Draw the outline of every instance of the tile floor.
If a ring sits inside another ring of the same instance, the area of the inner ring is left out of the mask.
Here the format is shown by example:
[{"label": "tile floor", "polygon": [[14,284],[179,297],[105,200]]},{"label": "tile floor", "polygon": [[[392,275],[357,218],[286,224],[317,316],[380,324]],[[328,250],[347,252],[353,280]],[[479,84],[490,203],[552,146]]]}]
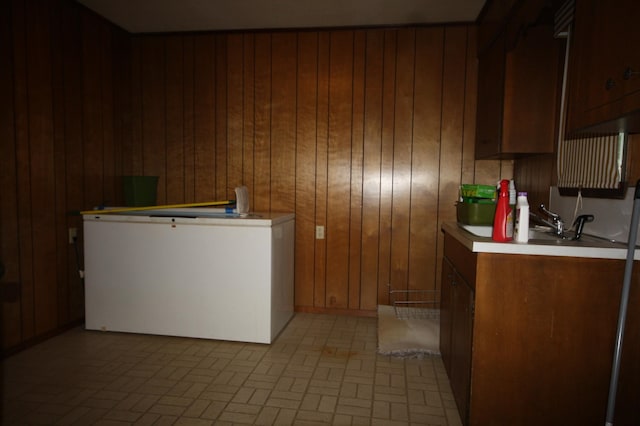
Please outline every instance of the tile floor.
[{"label": "tile floor", "polygon": [[423,359],[403,359],[376,354],[377,334],[375,318],[298,313],[273,344],[267,345],[121,333],[106,333],[76,328],[4,360],[3,425],[225,425],[230,424],[286,425],[460,425],[441,357],[427,357]]}]

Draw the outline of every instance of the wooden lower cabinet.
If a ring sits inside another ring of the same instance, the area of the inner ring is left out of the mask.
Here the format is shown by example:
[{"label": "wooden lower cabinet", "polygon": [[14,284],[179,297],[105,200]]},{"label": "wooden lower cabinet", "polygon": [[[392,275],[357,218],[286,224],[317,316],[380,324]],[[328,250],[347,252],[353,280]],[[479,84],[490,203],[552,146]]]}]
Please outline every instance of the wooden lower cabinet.
[{"label": "wooden lower cabinet", "polygon": [[441,294],[441,322],[440,347],[444,365],[450,379],[450,383],[461,419],[466,420],[468,417],[472,335],[474,292],[465,280],[455,269],[449,260],[445,257],[443,264],[443,282]]},{"label": "wooden lower cabinet", "polygon": [[[453,237],[445,232],[441,309],[441,353],[463,424],[483,426],[496,425],[604,425],[624,266],[624,260],[593,259],[566,257],[473,253]],[[623,351],[615,419],[615,425],[640,425],[640,412],[636,409],[640,387],[640,282],[638,273],[634,273]]]}]

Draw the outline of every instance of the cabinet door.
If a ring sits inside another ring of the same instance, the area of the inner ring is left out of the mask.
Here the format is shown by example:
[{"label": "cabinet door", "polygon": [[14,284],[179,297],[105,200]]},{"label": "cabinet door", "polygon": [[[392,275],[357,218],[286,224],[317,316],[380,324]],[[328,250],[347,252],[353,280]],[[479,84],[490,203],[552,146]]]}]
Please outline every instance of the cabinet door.
[{"label": "cabinet door", "polygon": [[453,321],[451,343],[451,369],[450,382],[451,386],[461,418],[464,424],[467,424],[470,394],[471,362],[473,320],[474,298],[474,293],[462,277],[456,273],[454,277],[453,291],[452,295],[453,303]]},{"label": "cabinet door", "polygon": [[491,157],[500,154],[502,135],[505,68],[505,35],[503,32],[478,60],[478,90],[475,157],[478,159]]},{"label": "cabinet door", "polygon": [[560,63],[560,41],[553,39],[553,28],[548,25],[527,26],[523,24],[519,31],[513,46],[507,46],[507,34],[503,33],[479,59],[478,78],[478,95],[476,137],[476,159],[499,158],[512,158],[525,154],[553,153],[556,133],[558,88],[561,70]]},{"label": "cabinet door", "polygon": [[633,0],[580,0],[576,5],[575,19],[570,50],[570,62],[568,71],[569,93],[567,109],[567,129],[569,133],[589,127],[596,126],[595,130],[608,131],[626,130],[631,131],[639,131],[637,124],[639,120],[615,121],[640,109],[640,56],[637,52],[637,47],[640,42],[640,32],[635,30],[640,12],[640,2]]},{"label": "cabinet door", "polygon": [[621,97],[621,85],[612,71],[620,55],[618,51],[622,43],[615,41],[608,36],[618,31],[606,11],[606,5],[600,0],[582,0],[577,2],[570,51],[571,57],[569,69],[570,94],[569,103],[568,124],[569,128],[583,127],[592,124],[591,120],[601,120],[593,114],[595,110],[600,110],[599,114],[608,115],[605,111],[606,105],[611,103],[614,99]]},{"label": "cabinet door", "polygon": [[640,132],[640,54],[638,50],[640,45],[640,32],[637,27],[640,16],[640,2],[636,0],[605,1],[603,13],[608,17],[606,30],[610,36],[614,36],[616,38],[606,37],[609,42],[605,48],[611,49],[615,56],[611,73],[616,84],[615,88],[619,90],[614,95],[614,106],[608,112],[613,114],[606,119],[617,119],[621,117],[627,117],[631,114],[635,114],[634,119],[628,119],[624,121],[625,129],[630,132]]},{"label": "cabinet door", "polygon": [[454,276],[454,270],[450,262],[444,257],[442,272],[440,300],[440,349],[442,360],[448,375],[451,376],[451,348],[452,320],[453,309],[452,302],[452,292]]},{"label": "cabinet door", "polygon": [[526,154],[553,153],[556,134],[558,86],[560,79],[560,41],[553,39],[553,29],[549,24],[527,27],[518,38],[515,47],[506,53],[503,124],[501,149],[503,153]]},{"label": "cabinet door", "polygon": [[583,9],[588,6],[588,11],[578,11],[587,16],[588,28],[578,22],[577,32],[589,31],[588,40],[591,45],[586,53],[591,64],[589,75],[588,84],[585,88],[587,96],[584,108],[588,110],[601,107],[622,97],[622,85],[618,74],[622,75],[622,69],[616,70],[616,68],[621,68],[620,62],[622,39],[618,40],[613,39],[608,36],[619,32],[619,28],[608,15],[616,9],[616,2],[609,2],[605,5],[602,1],[587,1],[582,4],[578,3],[577,7]]},{"label": "cabinet door", "polygon": [[[596,33],[587,29],[595,20],[593,6],[593,0],[581,0],[576,8],[569,48],[569,61],[567,73],[567,85],[566,122],[567,134],[570,135],[575,131],[586,126],[587,97],[589,92],[594,92],[601,89],[592,87],[594,81],[600,81],[602,77],[595,77],[596,73],[601,74],[602,70],[592,70],[593,66],[591,62],[595,59],[590,52],[595,43]],[[589,68],[593,71],[588,72]]]}]

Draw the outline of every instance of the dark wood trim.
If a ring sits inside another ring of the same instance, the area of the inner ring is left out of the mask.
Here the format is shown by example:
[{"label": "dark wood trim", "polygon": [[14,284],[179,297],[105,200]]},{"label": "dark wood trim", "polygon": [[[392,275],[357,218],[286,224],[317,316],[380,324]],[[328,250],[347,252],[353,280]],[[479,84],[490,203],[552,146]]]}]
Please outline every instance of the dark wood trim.
[{"label": "dark wood trim", "polygon": [[306,313],[322,314],[333,315],[343,315],[365,317],[377,317],[377,310],[361,310],[353,309],[331,308],[324,308],[304,306],[295,306],[295,312]]},{"label": "dark wood trim", "polygon": [[5,359],[45,341],[51,338],[59,335],[84,324],[84,318],[81,318],[68,323],[54,329],[38,335],[32,338],[23,341],[19,344],[2,350],[1,355],[2,359]]}]

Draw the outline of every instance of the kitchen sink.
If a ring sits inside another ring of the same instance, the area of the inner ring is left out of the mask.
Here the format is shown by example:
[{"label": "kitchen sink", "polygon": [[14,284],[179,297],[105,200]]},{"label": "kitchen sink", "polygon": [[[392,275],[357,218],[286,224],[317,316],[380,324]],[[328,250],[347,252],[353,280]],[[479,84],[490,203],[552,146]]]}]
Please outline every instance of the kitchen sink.
[{"label": "kitchen sink", "polygon": [[593,246],[604,247],[608,246],[619,247],[624,247],[626,244],[612,240],[583,233],[579,240],[574,240],[574,232],[570,231],[565,231],[562,237],[545,228],[539,229],[533,228],[529,230],[529,243],[536,244],[550,244],[576,246]]},{"label": "kitchen sink", "polygon": [[[574,235],[574,231],[565,231],[562,237],[555,234],[550,227],[540,226],[536,226],[529,229],[529,239],[528,244],[533,245],[576,247],[622,248],[626,248],[626,243],[595,236],[583,233],[579,240],[573,240]],[[480,237],[491,238],[492,226],[474,226],[459,224],[458,225],[472,234]],[[514,242],[512,244],[520,244]]]}]

